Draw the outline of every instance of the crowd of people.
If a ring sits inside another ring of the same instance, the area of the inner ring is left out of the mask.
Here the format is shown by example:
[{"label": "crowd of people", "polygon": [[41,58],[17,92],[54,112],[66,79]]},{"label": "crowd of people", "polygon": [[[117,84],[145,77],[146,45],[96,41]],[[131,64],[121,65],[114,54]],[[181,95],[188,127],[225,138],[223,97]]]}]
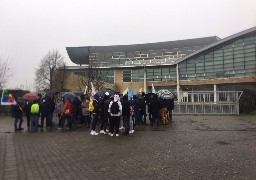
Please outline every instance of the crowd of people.
[{"label": "crowd of people", "polygon": [[[28,131],[35,132],[39,129],[43,129],[45,124],[47,129],[57,126],[59,131],[69,130],[73,128],[73,123],[79,124],[84,128],[90,129],[90,135],[106,134],[113,136],[120,136],[120,129],[124,129],[123,135],[128,135],[134,132],[135,126],[147,125],[147,115],[149,120],[150,125],[153,126],[167,125],[172,119],[172,111],[174,108],[174,99],[163,99],[158,97],[157,94],[147,94],[143,93],[139,95],[134,95],[132,99],[126,95],[121,96],[117,93],[111,96],[110,96],[109,92],[105,92],[104,96],[100,97],[97,93],[93,96],[80,96],[74,99],[57,97],[58,98],[50,97],[46,97],[39,100],[27,101],[25,105],[22,106],[21,99],[16,99],[17,104],[12,106],[11,113],[15,120],[14,124],[15,132],[22,131],[23,113],[26,115]],[[58,123],[54,125],[53,120],[54,115],[55,113],[58,119]],[[121,122],[122,127],[119,126]]]}]

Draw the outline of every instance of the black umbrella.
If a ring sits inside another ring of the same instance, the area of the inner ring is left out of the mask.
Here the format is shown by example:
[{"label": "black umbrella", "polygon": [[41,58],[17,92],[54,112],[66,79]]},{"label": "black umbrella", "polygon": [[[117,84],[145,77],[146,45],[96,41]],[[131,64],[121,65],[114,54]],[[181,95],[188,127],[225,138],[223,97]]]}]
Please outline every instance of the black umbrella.
[{"label": "black umbrella", "polygon": [[96,94],[98,94],[98,95],[102,97],[103,96],[104,96],[107,91],[109,93],[109,97],[110,96],[114,95],[116,91],[108,88],[104,88]]},{"label": "black umbrella", "polygon": [[65,100],[69,99],[73,101],[73,100],[78,99],[78,96],[76,94],[68,92],[69,93],[65,93],[60,96]]}]

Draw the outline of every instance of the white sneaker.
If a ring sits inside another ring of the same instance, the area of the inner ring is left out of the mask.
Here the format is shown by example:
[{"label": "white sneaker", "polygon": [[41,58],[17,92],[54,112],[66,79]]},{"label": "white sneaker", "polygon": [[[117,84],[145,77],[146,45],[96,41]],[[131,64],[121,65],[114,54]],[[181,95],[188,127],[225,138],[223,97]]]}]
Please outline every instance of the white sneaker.
[{"label": "white sneaker", "polygon": [[120,134],[116,134],[116,137],[120,136],[118,135]]},{"label": "white sneaker", "polygon": [[107,134],[109,131],[107,128],[106,130]]},{"label": "white sneaker", "polygon": [[123,126],[118,129],[122,130],[125,129]]},{"label": "white sneaker", "polygon": [[108,134],[109,135],[111,135],[110,131]]},{"label": "white sneaker", "polygon": [[113,137],[113,134],[110,134],[111,137]]},{"label": "white sneaker", "polygon": [[95,135],[96,132],[92,130],[90,133],[90,135]]},{"label": "white sneaker", "polygon": [[130,130],[129,132],[130,134],[134,133],[134,130]]},{"label": "white sneaker", "polygon": [[107,133],[106,134],[105,130],[103,134],[106,135]]},{"label": "white sneaker", "polygon": [[106,132],[103,130],[102,130],[98,133],[103,134]]}]

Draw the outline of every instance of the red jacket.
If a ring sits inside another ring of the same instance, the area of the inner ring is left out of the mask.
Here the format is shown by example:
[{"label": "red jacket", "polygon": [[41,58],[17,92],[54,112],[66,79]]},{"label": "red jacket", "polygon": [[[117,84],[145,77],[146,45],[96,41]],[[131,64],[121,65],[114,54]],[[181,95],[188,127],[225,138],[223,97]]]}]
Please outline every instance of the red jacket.
[{"label": "red jacket", "polygon": [[[72,103],[70,101],[66,101],[65,105],[64,103],[64,109],[63,107],[62,113],[63,115],[72,116],[73,115],[73,111],[74,109]],[[66,112],[65,114],[66,110],[68,110],[69,108],[69,113],[66,114]]]}]

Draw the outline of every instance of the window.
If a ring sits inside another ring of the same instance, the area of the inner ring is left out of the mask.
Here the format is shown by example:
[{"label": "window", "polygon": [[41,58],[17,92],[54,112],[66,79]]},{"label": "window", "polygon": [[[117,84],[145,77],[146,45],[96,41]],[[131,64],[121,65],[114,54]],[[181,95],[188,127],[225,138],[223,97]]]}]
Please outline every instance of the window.
[{"label": "window", "polygon": [[123,73],[123,82],[131,82],[131,70],[124,70]]}]

